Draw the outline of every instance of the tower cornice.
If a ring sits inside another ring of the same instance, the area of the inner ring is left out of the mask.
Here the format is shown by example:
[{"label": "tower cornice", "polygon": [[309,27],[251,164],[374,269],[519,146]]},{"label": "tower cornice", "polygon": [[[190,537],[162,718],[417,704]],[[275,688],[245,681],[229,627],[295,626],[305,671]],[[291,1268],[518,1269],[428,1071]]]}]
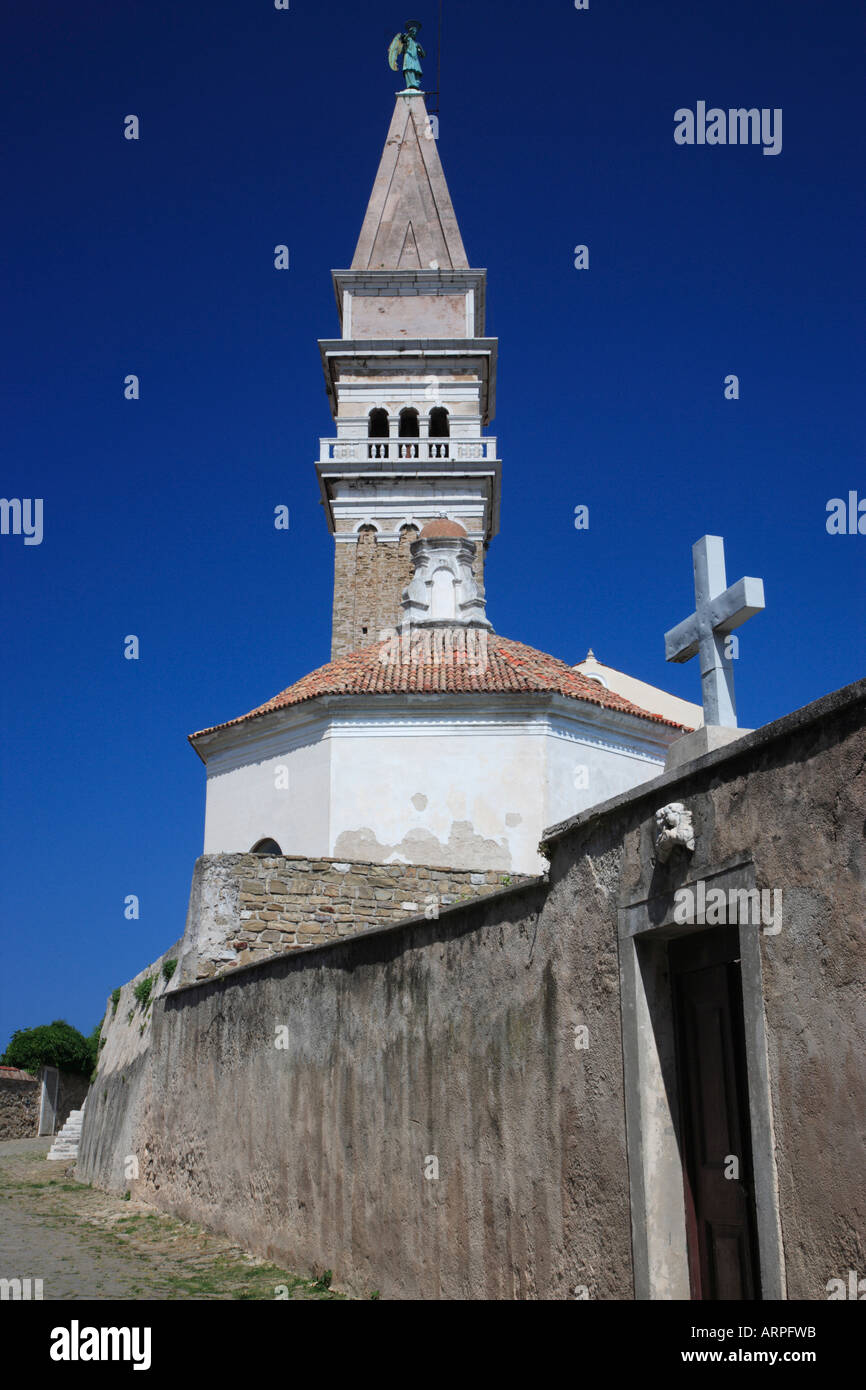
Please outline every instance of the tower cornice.
[{"label": "tower cornice", "polygon": [[487,426],[495,417],[495,392],[498,355],[498,338],[396,339],[369,339],[319,339],[319,346],[332,415],[336,416],[338,407],[337,390],[338,373],[341,366],[360,367],[370,363],[380,370],[397,370],[414,359],[430,368],[452,364],[460,360],[476,365],[481,381],[481,413],[483,425]]}]

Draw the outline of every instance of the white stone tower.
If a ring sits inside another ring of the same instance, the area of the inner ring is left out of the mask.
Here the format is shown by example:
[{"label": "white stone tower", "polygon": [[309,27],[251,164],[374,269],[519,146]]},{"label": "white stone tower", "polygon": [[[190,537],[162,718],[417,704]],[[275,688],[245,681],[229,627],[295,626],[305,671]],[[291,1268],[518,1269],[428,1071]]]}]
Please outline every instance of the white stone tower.
[{"label": "white stone tower", "polygon": [[484,337],[486,271],[469,266],[422,94],[397,94],[394,114],[351,268],[332,272],[343,337],[319,342],[337,438],[321,439],[318,474],[335,553],[332,658],[369,645],[401,620],[401,594],[412,579],[411,544],[425,523],[444,516],[461,524],[475,545],[475,577],[482,583],[485,550],[498,528],[501,467],[494,439],[481,434],[494,416],[497,340]]}]

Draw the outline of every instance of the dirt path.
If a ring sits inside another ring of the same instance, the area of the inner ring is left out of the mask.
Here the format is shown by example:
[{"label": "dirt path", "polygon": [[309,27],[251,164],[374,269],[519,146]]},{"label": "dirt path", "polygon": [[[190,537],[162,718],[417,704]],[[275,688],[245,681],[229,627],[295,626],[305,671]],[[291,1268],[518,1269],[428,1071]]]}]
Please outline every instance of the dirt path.
[{"label": "dirt path", "polygon": [[247,1254],[230,1241],[169,1217],[135,1200],[125,1201],[74,1181],[65,1163],[45,1161],[51,1140],[0,1141],[0,1279],[42,1279],[44,1300],[276,1299],[332,1299],[342,1297],[322,1284],[298,1277]]}]

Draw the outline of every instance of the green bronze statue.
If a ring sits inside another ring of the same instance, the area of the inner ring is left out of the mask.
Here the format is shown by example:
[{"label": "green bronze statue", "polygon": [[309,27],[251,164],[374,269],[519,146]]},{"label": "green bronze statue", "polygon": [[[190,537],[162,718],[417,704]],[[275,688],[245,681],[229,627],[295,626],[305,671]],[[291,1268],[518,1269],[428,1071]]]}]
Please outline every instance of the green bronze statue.
[{"label": "green bronze statue", "polygon": [[392,70],[398,71],[398,60],[402,54],[403,60],[403,72],[406,91],[421,91],[420,82],[422,72],[420,60],[426,57],[425,50],[416,40],[416,35],[422,26],[418,20],[411,20],[406,23],[405,30],[394,37],[389,48],[388,59]]}]

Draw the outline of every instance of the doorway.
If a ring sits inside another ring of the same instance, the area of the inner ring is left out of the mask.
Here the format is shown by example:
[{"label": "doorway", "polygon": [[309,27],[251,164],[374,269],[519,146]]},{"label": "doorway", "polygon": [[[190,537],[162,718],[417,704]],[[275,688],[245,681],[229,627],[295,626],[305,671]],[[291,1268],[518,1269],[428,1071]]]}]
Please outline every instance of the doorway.
[{"label": "doorway", "polygon": [[689,1274],[692,1299],[749,1301],[760,1298],[749,1102],[739,936],[736,926],[704,931],[669,942],[669,964],[673,1005]]}]

